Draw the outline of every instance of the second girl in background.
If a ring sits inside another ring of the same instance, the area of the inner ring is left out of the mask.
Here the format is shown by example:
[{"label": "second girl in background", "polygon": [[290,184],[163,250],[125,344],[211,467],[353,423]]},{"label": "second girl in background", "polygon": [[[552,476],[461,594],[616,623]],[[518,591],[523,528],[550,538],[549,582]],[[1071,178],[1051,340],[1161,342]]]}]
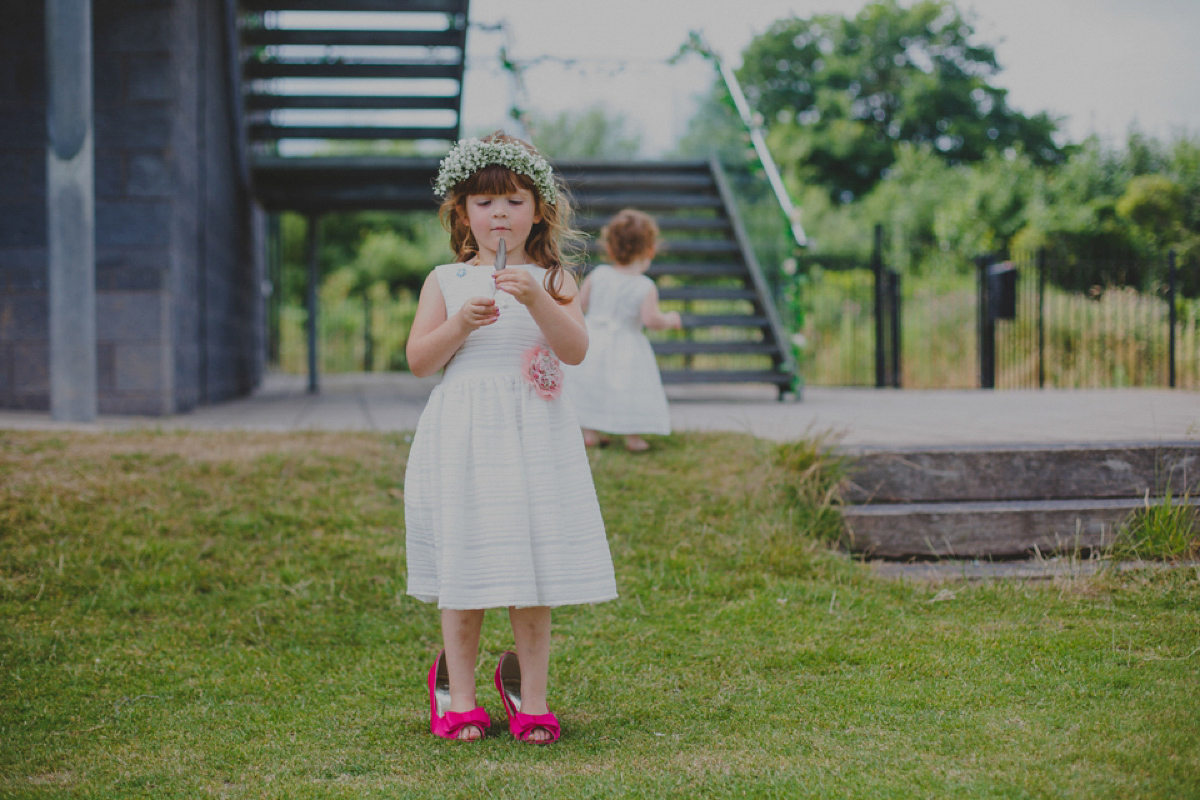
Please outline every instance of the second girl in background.
[{"label": "second girl in background", "polygon": [[643,329],[661,330],[681,328],[680,313],[660,311],[657,287],[645,273],[656,253],[659,233],[656,222],[644,212],[627,209],[616,214],[605,227],[602,236],[612,265],[598,265],[586,278],[580,290],[580,300],[585,312],[589,341],[588,355],[581,365],[568,369],[564,388],[575,407],[587,446],[606,443],[602,433],[623,435],[626,449],[636,453],[650,448],[641,434],[669,434],[671,429],[667,400],[653,351]]}]

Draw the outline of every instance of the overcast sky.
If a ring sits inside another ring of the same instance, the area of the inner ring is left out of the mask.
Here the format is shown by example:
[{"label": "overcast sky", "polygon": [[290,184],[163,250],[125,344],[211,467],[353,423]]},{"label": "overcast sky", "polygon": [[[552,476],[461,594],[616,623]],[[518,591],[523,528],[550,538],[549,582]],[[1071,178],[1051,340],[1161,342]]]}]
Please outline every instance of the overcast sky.
[{"label": "overcast sky", "polygon": [[[506,37],[516,60],[545,59],[525,70],[529,107],[545,116],[599,104],[628,117],[630,130],[641,134],[647,156],[663,151],[682,132],[694,108],[694,99],[711,81],[713,72],[697,58],[671,68],[664,63],[695,28],[735,66],[744,47],[776,19],[830,12],[853,16],[867,3],[861,0],[606,0],[594,4],[561,0],[472,0],[470,17],[475,24],[506,23],[507,34],[474,28],[469,35],[468,68],[464,99],[464,131],[469,134],[505,125],[513,89],[496,58]],[[1200,133],[1200,0],[960,0],[957,7],[972,15],[978,39],[994,46],[1003,70],[993,82],[1009,91],[1009,104],[1026,113],[1046,112],[1065,118],[1064,129],[1074,141],[1094,132],[1118,144],[1132,124],[1164,139],[1179,129]]]}]

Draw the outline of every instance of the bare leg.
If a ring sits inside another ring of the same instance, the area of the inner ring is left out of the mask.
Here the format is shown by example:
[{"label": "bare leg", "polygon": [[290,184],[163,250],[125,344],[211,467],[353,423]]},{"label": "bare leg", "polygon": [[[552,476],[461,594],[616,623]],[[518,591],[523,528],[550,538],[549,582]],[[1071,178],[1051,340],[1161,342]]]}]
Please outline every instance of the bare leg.
[{"label": "bare leg", "polygon": [[[521,713],[535,715],[548,714],[547,694],[551,624],[551,609],[546,606],[517,608],[510,607],[509,612],[515,643],[515,647],[521,669]],[[549,732],[539,728],[532,731],[529,738],[533,741],[545,741],[551,738]]]},{"label": "bare leg", "polygon": [[[443,609],[441,613],[442,630],[446,664],[449,678],[451,699],[450,711],[462,713],[470,711],[477,706],[476,695],[475,674],[484,610],[459,610]],[[484,732],[472,724],[459,731],[459,739],[472,740],[481,738]]]},{"label": "bare leg", "polygon": [[625,436],[625,448],[631,452],[641,452],[649,449],[650,445],[640,436],[635,434]]}]

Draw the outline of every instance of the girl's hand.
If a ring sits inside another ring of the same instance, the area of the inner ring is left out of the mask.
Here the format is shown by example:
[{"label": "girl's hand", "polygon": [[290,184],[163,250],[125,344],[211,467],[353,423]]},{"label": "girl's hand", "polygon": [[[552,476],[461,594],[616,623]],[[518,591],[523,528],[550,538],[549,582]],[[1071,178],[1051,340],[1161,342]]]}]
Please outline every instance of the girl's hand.
[{"label": "girl's hand", "polygon": [[493,299],[481,296],[468,299],[460,309],[457,315],[469,330],[475,330],[484,326],[492,324],[498,320],[499,314],[499,309]]},{"label": "girl's hand", "polygon": [[494,273],[495,282],[498,290],[507,292],[523,305],[529,306],[538,299],[539,295],[545,293],[540,281],[529,272],[523,269],[507,268]]},{"label": "girl's hand", "polygon": [[663,315],[667,318],[670,329],[678,330],[682,328],[682,318],[680,312],[676,311],[671,311]]}]

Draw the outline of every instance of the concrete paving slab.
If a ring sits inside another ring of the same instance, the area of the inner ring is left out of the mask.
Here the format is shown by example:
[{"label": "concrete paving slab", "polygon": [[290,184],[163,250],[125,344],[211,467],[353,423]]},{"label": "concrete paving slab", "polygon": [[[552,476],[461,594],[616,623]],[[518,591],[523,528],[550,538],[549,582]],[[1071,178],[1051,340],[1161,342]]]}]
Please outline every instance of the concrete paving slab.
[{"label": "concrete paving slab", "polygon": [[[735,431],[783,442],[810,435],[827,434],[850,451],[913,446],[1200,441],[1200,392],[1160,389],[1066,390],[912,390],[806,387],[801,401],[777,401],[774,387],[759,385],[679,385],[667,387],[673,425],[679,431]],[[44,412],[0,411],[0,429],[122,430],[139,428],[286,431],[308,430],[413,431],[437,377],[421,379],[402,372],[322,376],[322,393],[308,396],[304,375],[270,375],[251,397],[197,409],[190,413],[166,417],[103,417],[91,424],[56,423]]]}]

